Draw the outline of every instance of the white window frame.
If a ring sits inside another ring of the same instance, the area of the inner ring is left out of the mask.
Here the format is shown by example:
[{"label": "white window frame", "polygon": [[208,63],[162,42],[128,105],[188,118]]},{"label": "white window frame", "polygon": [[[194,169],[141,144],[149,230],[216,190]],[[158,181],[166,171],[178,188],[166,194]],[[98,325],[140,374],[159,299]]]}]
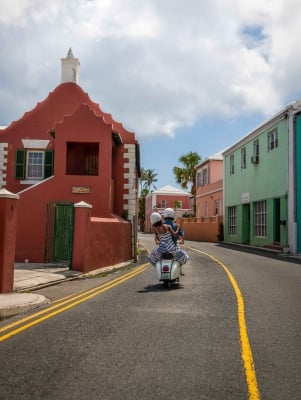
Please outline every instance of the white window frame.
[{"label": "white window frame", "polygon": [[230,157],[230,175],[234,175],[234,170],[235,172],[234,167],[234,154],[231,154]]},{"label": "white window frame", "polygon": [[255,236],[262,237],[266,237],[267,227],[267,215],[266,204],[266,200],[255,202],[254,203],[254,232]]},{"label": "white window frame", "polygon": [[246,149],[244,146],[241,150],[241,169],[246,169]]},{"label": "white window frame", "polygon": [[229,235],[236,235],[237,233],[237,207],[235,206],[231,206],[233,207],[228,207],[228,231]]},{"label": "white window frame", "polygon": [[214,204],[215,206],[215,215],[220,215],[221,207],[221,200],[219,199],[220,200],[215,200]]},{"label": "white window frame", "polygon": [[202,186],[202,171],[200,172],[198,172],[197,175],[197,187]]},{"label": "white window frame", "polygon": [[254,140],[253,145],[253,162],[257,164],[258,162],[259,164],[259,139],[255,139],[257,140]]},{"label": "white window frame", "polygon": [[[25,176],[26,180],[32,180],[34,181],[39,180],[43,180],[44,178],[44,171],[45,155],[45,151],[28,149],[26,151],[26,169]],[[32,157],[30,156],[34,154],[41,155],[41,157],[37,157],[36,159],[32,159]],[[29,171],[33,169],[32,173]],[[31,161],[35,161],[36,162],[31,162]]]},{"label": "white window frame", "polygon": [[205,185],[209,183],[208,169],[207,167],[203,169],[203,185]]},{"label": "white window frame", "polygon": [[268,137],[267,135],[268,141],[268,151],[271,151],[276,149],[277,147],[278,149],[278,130],[276,127],[275,129],[269,132],[268,133]]}]

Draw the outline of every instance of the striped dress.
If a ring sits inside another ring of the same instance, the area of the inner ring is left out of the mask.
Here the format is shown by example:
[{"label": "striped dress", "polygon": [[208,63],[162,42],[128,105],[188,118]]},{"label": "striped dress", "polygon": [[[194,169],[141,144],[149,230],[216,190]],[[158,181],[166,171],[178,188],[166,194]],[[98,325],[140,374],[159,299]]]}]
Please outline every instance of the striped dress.
[{"label": "striped dress", "polygon": [[186,263],[187,262],[189,258],[187,254],[181,249],[176,247],[171,234],[168,230],[166,232],[162,234],[158,234],[160,241],[158,247],[152,250],[148,258],[150,262],[154,265],[160,260],[163,253],[167,252],[173,254],[177,261],[178,261],[182,264]]}]

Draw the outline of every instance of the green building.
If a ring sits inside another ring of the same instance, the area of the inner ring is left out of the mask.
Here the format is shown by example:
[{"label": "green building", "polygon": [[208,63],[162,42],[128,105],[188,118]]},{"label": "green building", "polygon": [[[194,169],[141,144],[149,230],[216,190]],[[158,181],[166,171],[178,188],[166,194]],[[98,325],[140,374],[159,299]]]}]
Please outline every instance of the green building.
[{"label": "green building", "polygon": [[301,102],[294,102],[248,134],[235,144],[227,149],[223,154],[224,158],[224,241],[285,250],[291,253],[301,253],[301,213],[299,205],[301,201]]}]

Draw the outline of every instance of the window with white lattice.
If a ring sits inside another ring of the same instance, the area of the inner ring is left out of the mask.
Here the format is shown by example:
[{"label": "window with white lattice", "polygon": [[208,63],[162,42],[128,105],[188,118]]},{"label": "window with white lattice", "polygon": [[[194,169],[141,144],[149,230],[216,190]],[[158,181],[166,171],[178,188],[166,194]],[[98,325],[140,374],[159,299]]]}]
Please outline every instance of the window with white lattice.
[{"label": "window with white lattice", "polygon": [[233,206],[228,208],[228,233],[231,235],[236,235],[237,231],[237,207],[235,206]]},{"label": "window with white lattice", "polygon": [[255,236],[259,236],[264,237],[266,236],[266,232],[267,226],[266,227],[267,222],[266,217],[267,212],[266,211],[266,202],[265,200],[263,201],[255,202],[254,205],[254,230]]}]

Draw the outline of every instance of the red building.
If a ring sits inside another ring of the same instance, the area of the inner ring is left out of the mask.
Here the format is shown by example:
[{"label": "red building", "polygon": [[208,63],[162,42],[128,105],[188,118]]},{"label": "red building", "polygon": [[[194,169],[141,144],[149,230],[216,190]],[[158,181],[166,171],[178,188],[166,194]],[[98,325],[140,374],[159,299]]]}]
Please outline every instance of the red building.
[{"label": "red building", "polygon": [[[140,163],[139,146],[134,133],[128,131],[109,114],[103,112],[97,103],[93,102],[79,85],[79,60],[74,57],[70,48],[66,58],[62,59],[62,82],[30,111],[25,113],[21,118],[0,131],[0,186],[20,196],[18,203],[18,221],[16,247],[16,261],[22,262],[26,259],[36,262],[55,261],[63,240],[55,237],[57,226],[61,228],[72,225],[72,216],[64,222],[66,209],[79,203],[91,206],[90,218],[93,223],[99,222],[97,230],[104,232],[100,236],[89,234],[89,246],[94,245],[105,249],[97,254],[102,260],[91,260],[91,250],[85,261],[100,266],[127,260],[133,257],[137,209],[137,181],[140,175]],[[123,236],[119,237],[121,231]]]}]

